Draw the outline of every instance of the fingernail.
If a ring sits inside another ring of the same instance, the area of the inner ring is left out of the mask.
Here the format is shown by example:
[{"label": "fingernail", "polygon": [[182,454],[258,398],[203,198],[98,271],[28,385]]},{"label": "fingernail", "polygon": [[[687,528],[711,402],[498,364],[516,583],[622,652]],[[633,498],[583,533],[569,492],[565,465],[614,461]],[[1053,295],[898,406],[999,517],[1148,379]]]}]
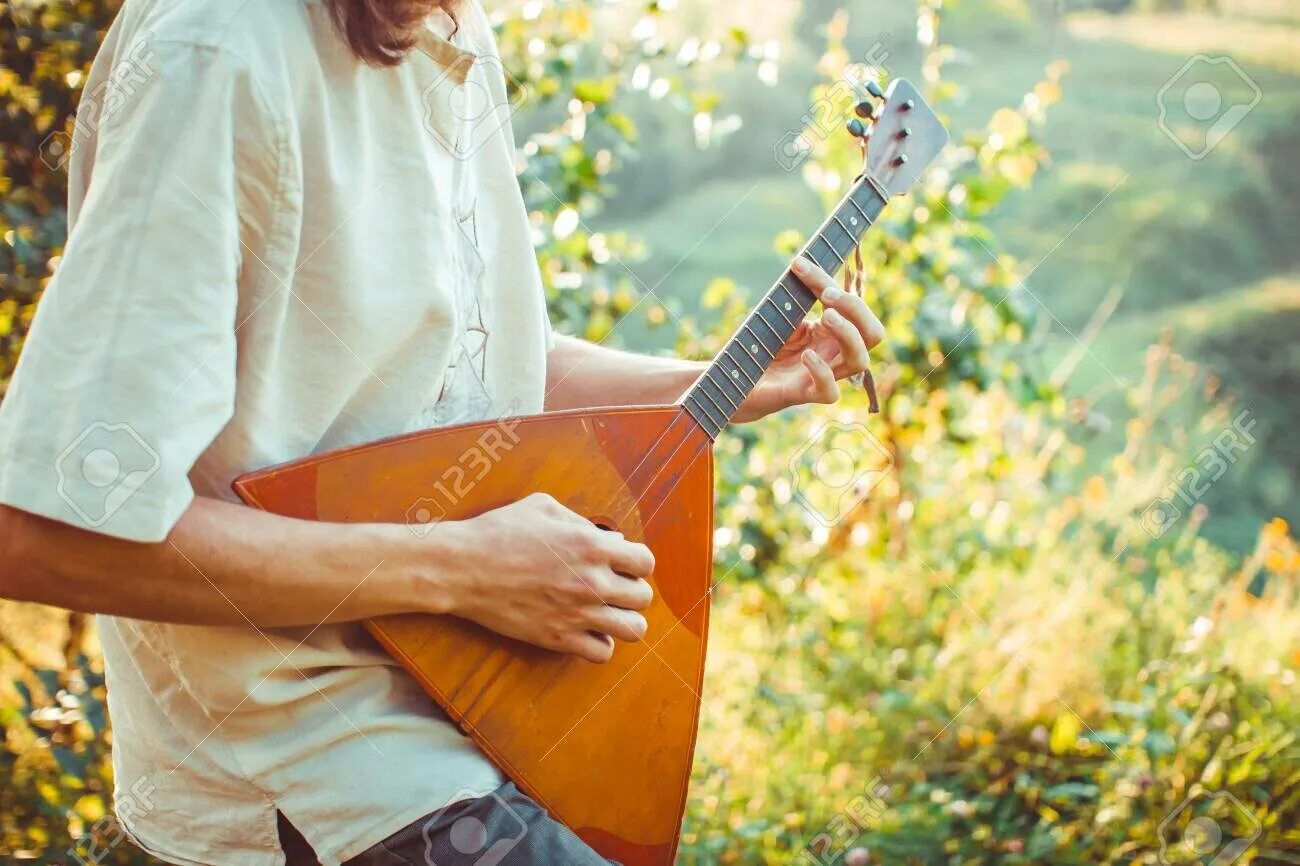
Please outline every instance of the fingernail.
[{"label": "fingernail", "polygon": [[808,270],[808,262],[802,257],[796,257],[793,262],[792,267],[793,272],[800,275],[806,274]]},{"label": "fingernail", "polygon": [[836,310],[830,309],[825,312],[824,318],[834,322],[842,321],[844,317]]},{"label": "fingernail", "polygon": [[833,302],[839,299],[844,294],[843,290],[835,286],[829,286],[822,290],[821,300],[824,302]]}]

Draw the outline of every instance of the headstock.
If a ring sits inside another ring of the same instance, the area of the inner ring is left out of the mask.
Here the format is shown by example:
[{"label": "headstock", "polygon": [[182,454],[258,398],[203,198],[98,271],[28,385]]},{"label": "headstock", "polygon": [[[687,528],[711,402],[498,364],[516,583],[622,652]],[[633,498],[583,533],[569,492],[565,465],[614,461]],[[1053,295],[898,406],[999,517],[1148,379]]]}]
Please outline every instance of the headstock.
[{"label": "headstock", "polygon": [[905,193],[948,142],[948,133],[938,118],[913,85],[905,79],[894,79],[884,92],[872,81],[865,86],[871,99],[860,101],[854,110],[858,116],[848,122],[848,132],[863,140],[866,151],[865,170],[890,196]]}]

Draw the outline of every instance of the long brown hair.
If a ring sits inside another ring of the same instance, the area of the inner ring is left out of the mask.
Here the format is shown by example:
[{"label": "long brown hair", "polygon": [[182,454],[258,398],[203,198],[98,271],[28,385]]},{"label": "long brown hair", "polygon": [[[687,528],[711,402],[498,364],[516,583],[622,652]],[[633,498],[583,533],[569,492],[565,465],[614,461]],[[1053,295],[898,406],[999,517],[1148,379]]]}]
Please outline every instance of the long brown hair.
[{"label": "long brown hair", "polygon": [[457,0],[325,0],[337,28],[355,55],[362,60],[373,65],[390,66],[400,63],[404,55],[414,47],[420,27],[424,26],[425,19],[440,8],[451,12]]}]

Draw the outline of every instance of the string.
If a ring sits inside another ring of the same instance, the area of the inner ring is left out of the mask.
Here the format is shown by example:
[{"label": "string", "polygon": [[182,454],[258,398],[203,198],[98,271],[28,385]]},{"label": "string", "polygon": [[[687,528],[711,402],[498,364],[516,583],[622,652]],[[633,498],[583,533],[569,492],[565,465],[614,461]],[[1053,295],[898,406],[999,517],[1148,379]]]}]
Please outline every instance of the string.
[{"label": "string", "polygon": [[[843,275],[844,290],[861,298],[864,297],[865,289],[864,267],[861,248],[861,241],[854,245],[852,262],[846,262]],[[876,387],[868,359],[868,365],[861,375],[861,385],[866,390],[869,401],[869,413],[876,414],[881,411]],[[867,141],[865,137],[857,139],[866,165]]]}]

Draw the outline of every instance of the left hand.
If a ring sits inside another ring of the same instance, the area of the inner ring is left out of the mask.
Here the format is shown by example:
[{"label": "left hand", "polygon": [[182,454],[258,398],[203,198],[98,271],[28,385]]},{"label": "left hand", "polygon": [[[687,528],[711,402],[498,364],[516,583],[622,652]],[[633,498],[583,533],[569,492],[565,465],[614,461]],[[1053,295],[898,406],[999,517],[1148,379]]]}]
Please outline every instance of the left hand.
[{"label": "left hand", "polygon": [[869,362],[868,352],[882,341],[885,332],[883,325],[861,298],[840,288],[830,275],[807,259],[800,257],[793,262],[792,271],[821,301],[825,314],[818,320],[801,322],[737,412],[735,420],[741,422],[753,421],[788,407],[810,403],[835,403],[840,395],[838,381],[867,370]]}]

